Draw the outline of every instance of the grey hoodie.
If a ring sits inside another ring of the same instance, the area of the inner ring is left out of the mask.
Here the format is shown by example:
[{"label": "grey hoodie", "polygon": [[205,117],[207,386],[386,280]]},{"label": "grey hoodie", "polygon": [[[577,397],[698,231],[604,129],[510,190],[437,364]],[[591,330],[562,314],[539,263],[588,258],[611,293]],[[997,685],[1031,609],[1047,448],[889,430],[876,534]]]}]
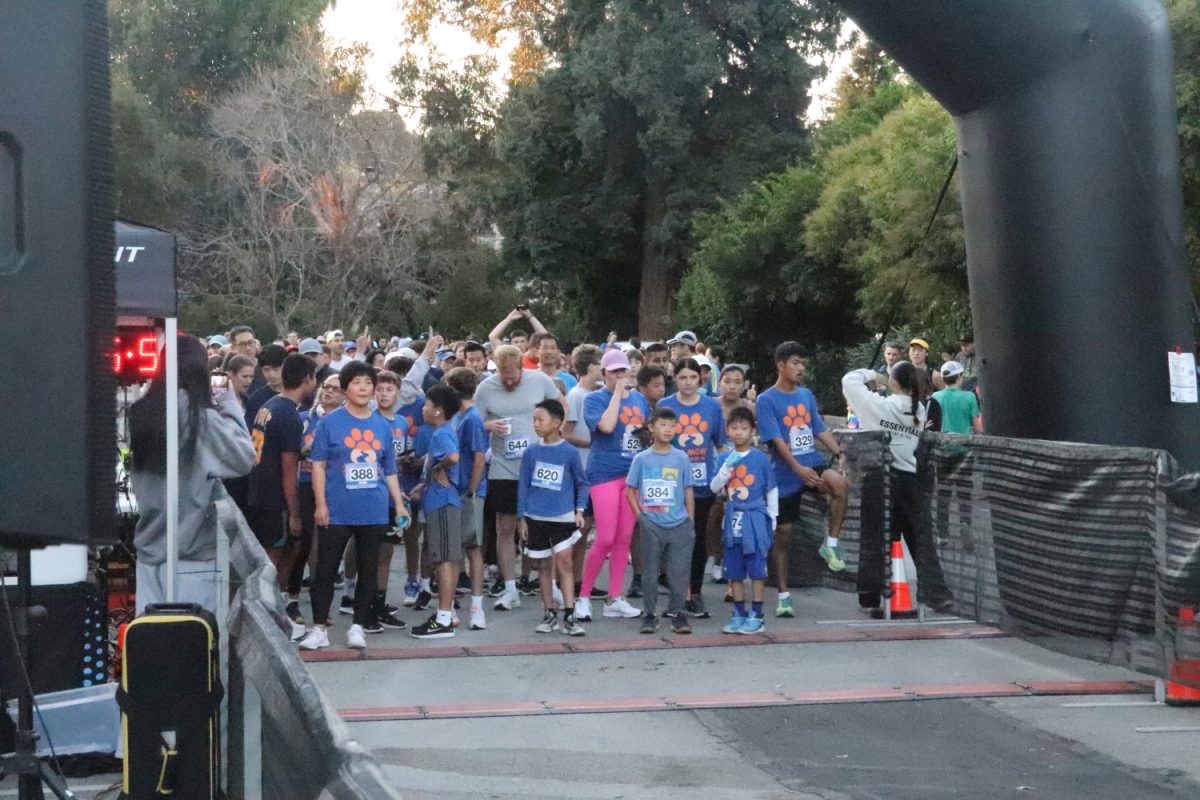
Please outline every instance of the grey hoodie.
[{"label": "grey hoodie", "polygon": [[[215,400],[216,409],[206,409],[200,419],[201,428],[197,437],[194,455],[190,460],[180,459],[179,492],[178,559],[185,561],[215,560],[217,517],[214,505],[221,479],[240,477],[249,473],[255,462],[255,449],[243,418],[243,411],[233,392],[226,392]],[[159,565],[166,561],[166,475],[134,470],[129,476],[141,513],[133,536],[138,559],[148,565]],[[188,434],[188,398],[180,391],[179,414],[181,422],[180,441],[185,441]]]}]

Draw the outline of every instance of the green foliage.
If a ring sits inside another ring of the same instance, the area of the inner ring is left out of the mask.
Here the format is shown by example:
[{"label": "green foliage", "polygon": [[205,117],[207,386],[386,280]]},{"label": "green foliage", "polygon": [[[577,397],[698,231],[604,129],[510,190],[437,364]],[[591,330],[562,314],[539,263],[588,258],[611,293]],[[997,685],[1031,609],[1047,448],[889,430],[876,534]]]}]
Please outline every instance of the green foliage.
[{"label": "green foliage", "polygon": [[134,89],[124,68],[118,66],[112,72],[112,114],[118,214],[123,217],[166,228],[179,226],[193,200],[196,188],[206,182],[208,149],[205,143],[197,139],[178,135],[169,128],[147,98]]},{"label": "green foliage", "polygon": [[135,89],[147,97],[175,131],[191,134],[200,133],[208,104],[229,91],[258,65],[273,63],[285,52],[296,32],[315,24],[329,4],[329,0],[111,0],[109,10],[113,60],[127,69]]},{"label": "green foliage", "polygon": [[819,72],[804,56],[832,44],[834,15],[822,6],[779,0],[744,0],[738,3],[618,0],[604,4],[566,3],[545,37],[555,63],[532,84],[516,87],[503,107],[496,143],[503,169],[495,207],[505,239],[505,263],[512,273],[555,284],[578,313],[584,329],[597,336],[612,328],[660,337],[670,325],[670,305],[692,243],[692,219],[696,210],[712,209],[756,178],[782,168],[806,150],[807,135],[802,119],[807,102],[807,86]]},{"label": "green foliage", "polygon": [[951,119],[932,98],[920,92],[887,115],[874,131],[829,152],[823,165],[828,178],[819,203],[806,220],[805,245],[813,258],[829,268],[845,267],[861,275],[862,287],[858,294],[860,319],[871,329],[884,330],[906,323],[951,337],[967,318],[965,247],[957,191],[948,191],[929,234],[925,235],[931,213],[954,158],[955,134]]},{"label": "green foliage", "polygon": [[1175,57],[1175,80],[1179,125],[1180,152],[1184,205],[1184,224],[1194,286],[1200,289],[1200,4],[1193,0],[1165,0],[1172,28]]}]

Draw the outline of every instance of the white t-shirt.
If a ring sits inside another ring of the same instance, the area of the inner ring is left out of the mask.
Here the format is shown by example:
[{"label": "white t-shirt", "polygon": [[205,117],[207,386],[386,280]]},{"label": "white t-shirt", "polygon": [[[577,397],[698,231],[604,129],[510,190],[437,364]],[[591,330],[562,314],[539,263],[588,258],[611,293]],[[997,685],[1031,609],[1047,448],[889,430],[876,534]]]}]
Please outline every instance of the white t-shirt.
[{"label": "white t-shirt", "polygon": [[[581,385],[577,385],[570,390],[567,395],[566,422],[575,423],[573,435],[579,435],[590,440],[590,433],[584,420],[584,404],[587,396],[595,390],[587,390]],[[586,470],[590,448],[576,446],[580,453],[583,466]]]}]

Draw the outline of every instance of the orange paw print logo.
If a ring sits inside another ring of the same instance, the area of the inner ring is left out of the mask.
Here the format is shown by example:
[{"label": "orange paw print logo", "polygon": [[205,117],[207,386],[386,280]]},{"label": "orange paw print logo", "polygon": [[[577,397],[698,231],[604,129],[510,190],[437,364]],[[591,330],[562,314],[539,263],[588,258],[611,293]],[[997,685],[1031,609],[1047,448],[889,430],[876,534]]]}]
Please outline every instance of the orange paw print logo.
[{"label": "orange paw print logo", "polygon": [[730,496],[736,499],[745,500],[749,498],[750,488],[755,482],[757,478],[750,472],[745,464],[738,464],[733,468],[731,478],[728,485]]},{"label": "orange paw print logo", "polygon": [[704,421],[701,414],[685,414],[680,416],[675,428],[675,432],[680,446],[685,448],[691,443],[697,446],[704,445],[705,435],[709,428],[708,422]]},{"label": "orange paw print logo", "polygon": [[802,405],[788,406],[787,413],[784,418],[784,423],[788,428],[803,427],[808,427],[811,422],[811,415],[806,406]]},{"label": "orange paw print logo", "polygon": [[640,407],[634,406],[624,406],[621,410],[619,418],[620,422],[628,426],[637,427],[642,425],[645,420],[644,415]]},{"label": "orange paw print logo", "polygon": [[363,431],[357,428],[353,428],[348,436],[344,438],[343,444],[351,449],[350,462],[373,462],[377,460],[376,450],[381,448],[380,442],[376,439],[373,431],[369,430]]}]

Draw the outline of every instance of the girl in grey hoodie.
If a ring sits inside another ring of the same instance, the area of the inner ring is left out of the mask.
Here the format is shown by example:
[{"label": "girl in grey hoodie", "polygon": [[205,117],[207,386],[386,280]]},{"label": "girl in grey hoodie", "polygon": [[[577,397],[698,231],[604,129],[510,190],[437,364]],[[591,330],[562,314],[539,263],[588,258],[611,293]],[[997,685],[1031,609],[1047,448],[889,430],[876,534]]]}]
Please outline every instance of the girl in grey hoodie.
[{"label": "girl in grey hoodie", "polygon": [[[917,473],[916,448],[926,423],[927,409],[918,370],[910,361],[900,361],[893,366],[889,383],[890,395],[883,398],[875,392],[874,382],[884,377],[869,369],[854,370],[842,378],[843,393],[849,406],[855,410],[863,430],[882,430],[888,432],[891,453],[890,516],[892,541],[904,537],[917,569],[919,600],[937,611],[950,611],[953,606],[953,600],[945,581],[929,526],[921,523],[921,496]],[[883,564],[882,542],[869,542],[865,536],[862,542],[858,578],[859,606],[871,611],[873,616],[882,616],[880,610]]]},{"label": "girl in grey hoodie", "polygon": [[[216,546],[217,514],[214,503],[220,495],[221,479],[246,476],[254,465],[256,454],[236,394],[230,390],[212,398],[205,347],[196,339],[189,336],[178,337],[179,420],[180,432],[176,601],[193,602],[216,611]],[[165,359],[160,359],[160,369],[146,394],[128,410],[133,464],[130,480],[141,513],[134,532],[137,565],[138,606],[165,601],[166,573],[166,470]]]}]

